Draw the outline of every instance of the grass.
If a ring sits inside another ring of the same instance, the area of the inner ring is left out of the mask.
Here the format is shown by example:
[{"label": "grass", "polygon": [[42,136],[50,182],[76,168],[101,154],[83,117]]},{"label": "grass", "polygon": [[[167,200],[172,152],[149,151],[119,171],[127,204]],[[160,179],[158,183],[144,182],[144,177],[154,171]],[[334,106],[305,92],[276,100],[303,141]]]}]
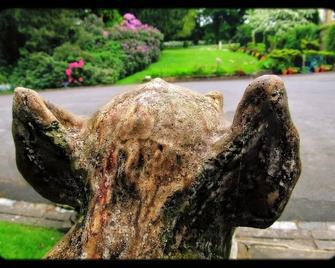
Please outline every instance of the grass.
[{"label": "grass", "polygon": [[129,84],[143,82],[143,78],[146,76],[157,77],[174,77],[179,78],[183,77],[220,76],[228,76],[236,74],[251,74],[256,73],[261,70],[258,59],[247,54],[225,50],[219,50],[213,46],[195,46],[188,48],[183,48],[167,49],[163,50],[159,61],[150,65],[147,69],[136,73],[118,81],[117,84]]},{"label": "grass", "polygon": [[55,229],[44,228],[19,224],[2,221],[0,221],[0,257],[7,259],[41,259],[65,234]]},{"label": "grass", "polygon": [[0,95],[9,95],[14,93],[14,90],[0,90]]}]

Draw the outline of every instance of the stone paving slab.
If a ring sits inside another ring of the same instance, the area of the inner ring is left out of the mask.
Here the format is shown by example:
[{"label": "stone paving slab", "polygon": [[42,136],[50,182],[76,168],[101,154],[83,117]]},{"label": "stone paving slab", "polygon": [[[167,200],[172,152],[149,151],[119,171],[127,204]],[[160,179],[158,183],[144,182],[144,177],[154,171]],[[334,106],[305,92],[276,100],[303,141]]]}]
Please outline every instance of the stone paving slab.
[{"label": "stone paving slab", "polygon": [[0,198],[0,220],[32,225],[46,227],[50,227],[60,229],[69,229],[71,226],[76,214],[73,210],[64,208],[49,204],[31,203],[23,201],[19,201],[2,198]]},{"label": "stone paving slab", "polygon": [[71,223],[63,221],[59,221],[51,220],[43,218],[38,218],[22,216],[18,215],[6,214],[0,214],[0,220],[5,221],[12,222],[29,225],[38,226],[43,227],[54,228],[65,231],[69,229],[71,227]]},{"label": "stone paving slab", "polygon": [[335,257],[335,222],[305,222],[295,221],[283,222],[276,222],[267,229],[261,229],[245,227],[240,227],[236,229],[233,241],[233,247],[231,255],[231,259],[327,259]]}]

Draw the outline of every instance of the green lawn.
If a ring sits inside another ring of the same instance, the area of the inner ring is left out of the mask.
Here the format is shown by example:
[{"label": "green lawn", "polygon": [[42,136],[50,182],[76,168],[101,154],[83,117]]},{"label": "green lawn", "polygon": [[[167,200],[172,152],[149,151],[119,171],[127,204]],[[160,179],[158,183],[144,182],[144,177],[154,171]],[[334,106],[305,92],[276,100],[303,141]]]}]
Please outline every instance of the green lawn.
[{"label": "green lawn", "polygon": [[50,229],[39,227],[18,224],[0,221],[0,257],[7,259],[41,259],[65,234],[55,229]]},{"label": "green lawn", "polygon": [[147,69],[136,73],[118,81],[117,84],[128,84],[142,82],[145,76],[150,75],[152,78],[157,77],[178,77],[176,78],[185,77],[218,76],[232,75],[241,73],[252,74],[260,71],[259,62],[256,58],[246,54],[238,52],[234,52],[226,50],[219,50],[213,46],[195,46],[189,48],[167,49],[162,51],[159,61],[150,65]]},{"label": "green lawn", "polygon": [[6,95],[13,94],[14,91],[12,90],[0,90],[0,95]]}]

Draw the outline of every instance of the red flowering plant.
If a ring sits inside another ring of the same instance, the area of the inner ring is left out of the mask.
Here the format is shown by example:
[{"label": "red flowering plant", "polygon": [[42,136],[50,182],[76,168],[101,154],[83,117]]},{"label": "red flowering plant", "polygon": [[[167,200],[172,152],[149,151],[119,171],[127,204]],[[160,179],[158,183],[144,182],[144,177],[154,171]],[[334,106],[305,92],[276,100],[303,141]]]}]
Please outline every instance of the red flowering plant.
[{"label": "red flowering plant", "polygon": [[67,84],[74,85],[82,84],[83,80],[84,82],[83,73],[84,69],[83,71],[84,64],[85,64],[83,59],[79,59],[81,60],[69,63],[67,68],[65,71],[65,73],[67,77]]}]

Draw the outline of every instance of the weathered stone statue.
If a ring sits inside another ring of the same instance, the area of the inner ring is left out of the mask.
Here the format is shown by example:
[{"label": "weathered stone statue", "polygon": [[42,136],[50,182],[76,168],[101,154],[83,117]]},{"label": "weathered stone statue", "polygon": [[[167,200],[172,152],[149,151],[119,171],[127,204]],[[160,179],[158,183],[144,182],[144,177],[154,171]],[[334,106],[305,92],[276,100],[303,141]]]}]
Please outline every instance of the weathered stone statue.
[{"label": "weathered stone statue", "polygon": [[290,117],[284,84],[278,76],[267,75],[254,80],[248,87],[238,107],[232,125],[223,118],[223,97],[218,91],[202,95],[166,82],[160,79],[155,79],[133,91],[117,96],[88,119],[75,116],[44,100],[33,90],[22,88],[15,89],[13,108],[13,136],[15,141],[17,166],[24,177],[42,196],[57,203],[67,204],[76,208],[80,216],[74,226],[66,235],[47,255],[48,259],[102,258],[228,258],[232,234],[236,226],[268,227],[281,215],[300,174],[299,137]]}]

